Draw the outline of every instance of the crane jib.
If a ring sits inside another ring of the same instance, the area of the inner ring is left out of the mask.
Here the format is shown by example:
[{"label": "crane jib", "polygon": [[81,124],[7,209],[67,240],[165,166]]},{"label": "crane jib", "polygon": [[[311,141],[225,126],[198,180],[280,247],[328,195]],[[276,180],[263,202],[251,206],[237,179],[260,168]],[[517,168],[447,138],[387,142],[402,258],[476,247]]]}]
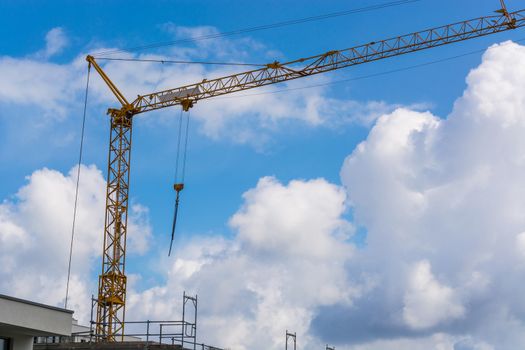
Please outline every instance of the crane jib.
[{"label": "crane jib", "polygon": [[365,44],[341,50],[335,50],[319,55],[299,59],[282,64],[275,62],[263,68],[214,79],[206,79],[198,83],[153,93],[138,97],[133,103],[140,113],[181,104],[182,99],[189,99],[195,102],[204,99],[234,92],[277,83],[351,66],[445,45],[509,30],[525,26],[525,10],[521,10],[510,13],[506,12],[500,15],[481,17],[461,22]]}]

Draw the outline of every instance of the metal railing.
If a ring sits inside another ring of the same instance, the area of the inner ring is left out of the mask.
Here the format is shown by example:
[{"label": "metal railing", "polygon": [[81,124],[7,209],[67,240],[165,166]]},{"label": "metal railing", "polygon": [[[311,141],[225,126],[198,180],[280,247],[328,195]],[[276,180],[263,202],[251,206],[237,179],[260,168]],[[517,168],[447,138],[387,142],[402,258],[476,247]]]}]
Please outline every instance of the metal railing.
[{"label": "metal railing", "polygon": [[[190,322],[184,321],[147,320],[145,321],[126,321],[125,326],[126,332],[124,336],[121,334],[115,334],[115,339],[121,339],[125,342],[145,342],[149,344],[159,344],[180,345],[183,349],[204,350],[223,350],[223,349],[205,344],[196,342],[196,337],[195,324]],[[103,334],[96,334],[97,322],[91,321],[90,331],[85,331],[72,333],[72,337],[89,337],[90,342],[104,341]]]}]

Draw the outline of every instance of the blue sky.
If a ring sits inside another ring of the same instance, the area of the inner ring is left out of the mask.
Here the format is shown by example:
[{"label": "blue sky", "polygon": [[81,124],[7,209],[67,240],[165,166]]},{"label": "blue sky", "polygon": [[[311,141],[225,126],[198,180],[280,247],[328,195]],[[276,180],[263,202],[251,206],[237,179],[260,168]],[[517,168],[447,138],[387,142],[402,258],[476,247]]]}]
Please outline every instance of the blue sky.
[{"label": "blue sky", "polygon": [[[49,3],[37,2],[3,1],[1,34],[4,39],[0,54],[16,57],[28,56],[44,47],[44,35],[53,27],[62,27],[67,34],[70,44],[61,54],[52,58],[52,62],[63,63],[97,46],[125,48],[172,40],[171,34],[161,28],[167,23],[183,26],[214,26],[221,32],[362,7],[380,2],[363,1],[339,2],[281,2],[272,1],[248,4],[240,2],[190,2],[178,1],[140,2],[56,1]],[[212,230],[224,233],[224,223],[240,202],[240,195],[263,175],[274,175],[282,180],[323,177],[333,182],[339,182],[339,168],[344,157],[366,136],[367,126],[353,124],[343,128],[317,129],[296,125],[292,132],[278,130],[262,152],[249,146],[240,146],[226,140],[209,140],[198,134],[198,126],[192,124],[188,165],[188,187],[183,200],[183,212],[187,215],[180,220],[181,231],[198,232]],[[498,5],[497,1],[440,2],[424,0],[417,3],[287,27],[250,33],[248,37],[265,45],[264,52],[249,53],[249,62],[269,62],[274,59],[265,52],[276,51],[282,61],[350,46],[491,13]],[[454,100],[464,88],[464,75],[480,61],[481,53],[437,65],[333,86],[329,90],[330,97],[349,97],[360,101],[375,100],[395,104],[424,104],[440,115],[448,113]],[[173,148],[165,153],[151,140],[161,137],[173,147],[177,130],[155,130],[155,126],[141,126],[137,119],[134,135],[131,196],[151,208],[152,222],[157,232],[169,227],[172,196],[170,185],[174,167]],[[329,73],[330,79],[339,80],[382,72],[448,57],[483,48],[502,39],[520,38],[521,32],[515,32],[481,39],[366,65]],[[75,163],[77,152],[74,143],[44,161],[41,157],[23,156],[22,164],[6,173],[0,193],[4,197],[14,192],[32,170],[43,165],[65,171]],[[99,120],[88,125],[88,134],[97,135],[97,145],[87,138],[85,161],[105,169],[106,151],[104,122],[106,118],[99,110],[89,112],[88,118]],[[78,105],[71,118],[80,118],[82,105]],[[70,132],[79,133],[79,127],[72,123]],[[21,26],[21,17],[31,25]],[[172,116],[178,116],[178,110],[171,110]],[[512,9],[516,1],[507,4]],[[206,220],[196,219],[205,215]]]},{"label": "blue sky", "polygon": [[[172,188],[177,139],[176,120],[180,112],[175,108],[135,117],[131,174],[131,202],[147,209],[146,221],[137,220],[138,226],[150,230],[149,245],[142,253],[132,253],[128,261],[128,273],[141,276],[143,283],[137,283],[134,290],[140,294],[155,285],[169,284],[170,275],[159,263],[172,264],[200,239],[213,242],[244,237],[245,223],[235,224],[234,216],[248,215],[251,201],[247,191],[261,188],[261,178],[270,177],[286,187],[293,180],[306,182],[317,178],[348,191],[347,203],[338,215],[360,233],[342,241],[343,245],[353,243],[357,251],[366,250],[365,233],[378,227],[370,222],[371,208],[359,206],[360,194],[354,194],[352,186],[361,182],[346,174],[342,164],[362,141],[373,143],[374,130],[380,135],[381,126],[375,120],[399,107],[423,114],[428,111],[441,120],[454,113],[454,103],[468,88],[465,77],[482,63],[482,52],[436,64],[358,80],[352,79],[435,61],[483,49],[506,40],[518,41],[525,37],[522,31],[518,30],[329,73],[320,77],[306,78],[291,84],[263,88],[264,92],[299,87],[304,89],[265,95],[201,101],[192,109],[186,179],[175,243],[179,250],[171,262],[166,259],[174,197]],[[83,60],[85,54],[107,49],[127,48],[184,38],[193,35],[222,32],[375,5],[381,1],[177,1],[55,1],[49,2],[4,0],[0,5],[0,59],[8,76],[0,93],[0,167],[2,171],[0,198],[14,208],[28,199],[16,194],[29,183],[34,172],[47,167],[66,175],[77,162],[86,64]],[[285,61],[490,14],[500,6],[498,1],[421,0],[410,4],[228,37],[121,54],[126,55],[152,55],[198,60],[266,63],[274,60]],[[134,95],[194,82],[245,68],[188,67],[116,63],[106,64],[101,61],[108,74],[132,101]],[[108,120],[104,110],[118,105],[93,71],[88,110],[83,164],[96,166],[106,176]],[[313,304],[312,308],[320,311],[315,334],[323,333],[323,322],[330,322],[332,305]],[[76,263],[95,263],[87,272],[92,288],[100,263],[94,253]],[[443,330],[431,327],[399,332],[399,337],[419,337]],[[60,31],[58,49],[50,53],[50,39],[45,37],[54,29]],[[423,259],[414,266],[414,273],[431,273]],[[18,85],[20,94],[14,97],[5,92],[13,81]],[[451,300],[449,308],[453,319],[462,309]],[[62,86],[57,94],[46,95],[46,87]],[[520,1],[509,0],[507,6],[512,10],[520,8]],[[346,79],[351,81],[312,88],[307,87]],[[34,71],[34,81],[16,78]],[[24,83],[34,91],[24,100]],[[32,100],[40,86],[43,98]],[[363,178],[377,176],[363,171]],[[72,218],[63,212],[64,223]],[[66,230],[60,237],[69,240]],[[338,198],[333,189],[331,198]]]}]

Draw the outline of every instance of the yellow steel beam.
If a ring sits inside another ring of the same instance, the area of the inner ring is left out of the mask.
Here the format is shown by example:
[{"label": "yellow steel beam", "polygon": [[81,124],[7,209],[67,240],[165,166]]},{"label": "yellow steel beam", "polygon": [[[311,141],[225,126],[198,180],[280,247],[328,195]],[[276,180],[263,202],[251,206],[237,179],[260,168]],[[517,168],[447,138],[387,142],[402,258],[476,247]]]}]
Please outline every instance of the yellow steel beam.
[{"label": "yellow steel beam", "polygon": [[98,64],[93,56],[89,55],[86,57],[86,61],[88,61],[90,65],[92,65],[99,74],[103,80],[107,85],[121,104],[123,107],[127,106],[131,105],[130,104],[119,90]]},{"label": "yellow steel beam", "polygon": [[525,10],[508,13],[505,8],[497,15],[481,17],[392,38],[369,43],[347,49],[330,51],[326,53],[284,63],[274,62],[263,68],[203,81],[193,84],[138,96],[132,103],[136,113],[142,113],[171,106],[195,103],[200,100],[222,95],[286,81],[392,57],[466,40],[497,33],[525,26]]}]

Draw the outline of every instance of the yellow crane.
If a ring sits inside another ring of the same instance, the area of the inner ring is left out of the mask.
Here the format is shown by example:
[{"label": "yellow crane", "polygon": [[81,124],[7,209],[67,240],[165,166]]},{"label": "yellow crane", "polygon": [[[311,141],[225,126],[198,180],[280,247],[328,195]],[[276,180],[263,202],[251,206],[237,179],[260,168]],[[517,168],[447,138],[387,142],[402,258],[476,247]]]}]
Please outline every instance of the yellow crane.
[{"label": "yellow crane", "polygon": [[262,68],[209,80],[205,79],[198,83],[138,96],[135,100],[129,102],[98,64],[93,56],[87,56],[86,60],[96,70],[120,103],[120,107],[107,109],[111,122],[108,166],[102,270],[99,278],[97,304],[96,339],[104,341],[116,341],[118,337],[123,340],[127,280],[125,272],[126,243],[129,191],[130,161],[133,117],[139,114],[173,106],[181,106],[184,111],[188,111],[200,100],[300,78],[414,52],[514,29],[525,26],[525,9],[508,13],[504,0],[500,0],[501,8],[495,15],[481,17],[358,46],[342,50],[336,50],[313,56],[282,63],[275,61]]}]

